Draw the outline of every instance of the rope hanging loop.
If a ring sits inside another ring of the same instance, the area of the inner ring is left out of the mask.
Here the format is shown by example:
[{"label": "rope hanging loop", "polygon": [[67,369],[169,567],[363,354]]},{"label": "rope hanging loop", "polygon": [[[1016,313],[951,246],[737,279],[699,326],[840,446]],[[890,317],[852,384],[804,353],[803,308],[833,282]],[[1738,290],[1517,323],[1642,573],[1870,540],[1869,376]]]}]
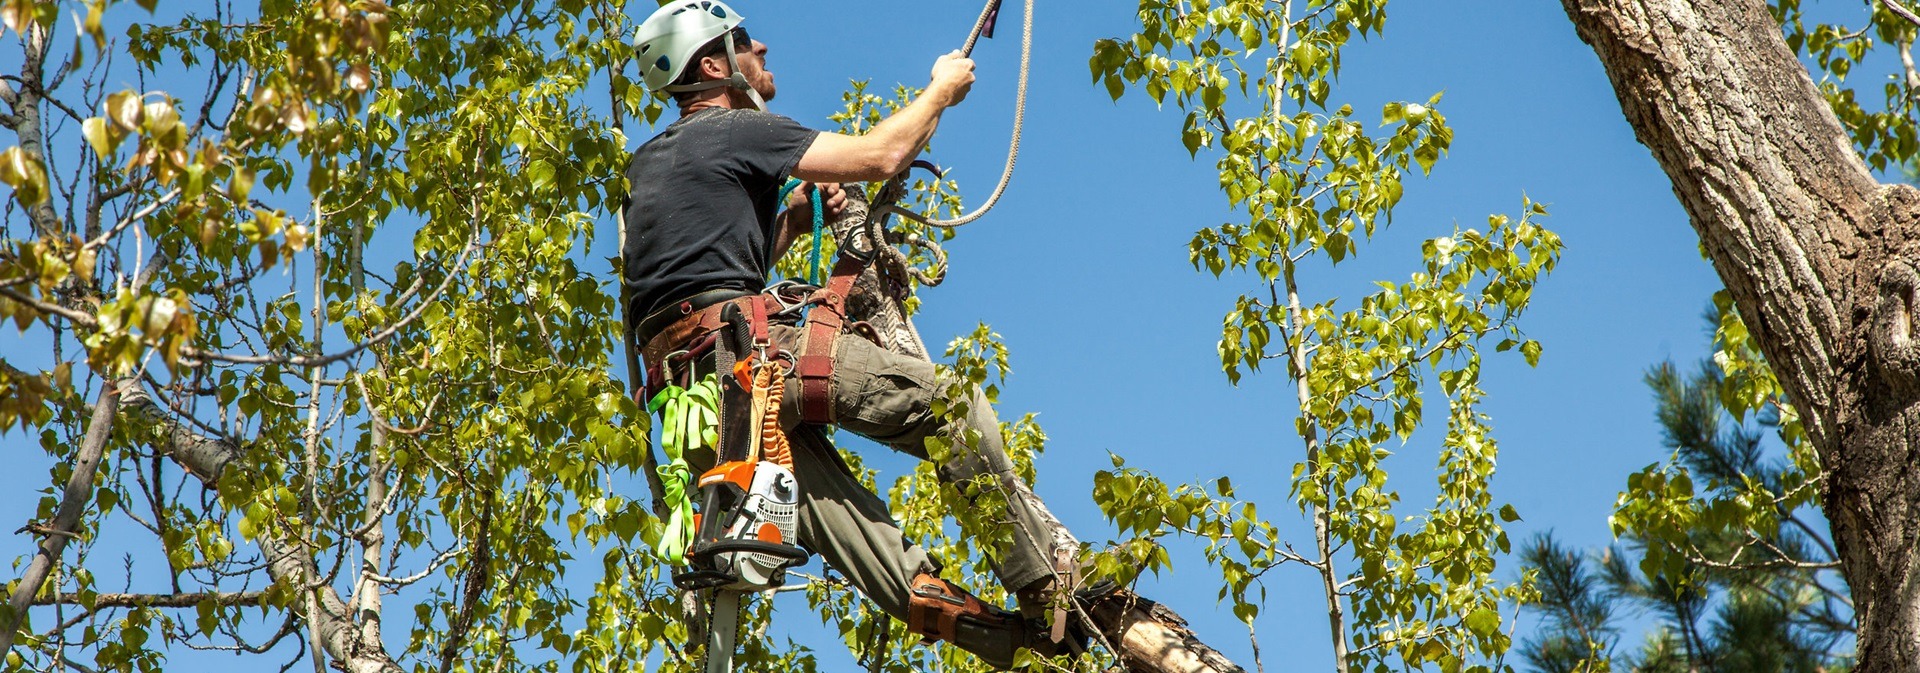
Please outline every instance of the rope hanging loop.
[{"label": "rope hanging loop", "polygon": [[[986,201],[979,208],[952,219],[942,219],[923,216],[889,202],[876,205],[871,216],[877,219],[893,214],[929,226],[941,228],[955,228],[977,220],[994,207],[1006,191],[1018,159],[1023,131],[1031,64],[1034,0],[1024,0],[1021,51],[1012,134],[1004,170],[995,188]],[[996,20],[1002,0],[989,0],[962,49],[963,55],[969,56],[977,42]]]}]

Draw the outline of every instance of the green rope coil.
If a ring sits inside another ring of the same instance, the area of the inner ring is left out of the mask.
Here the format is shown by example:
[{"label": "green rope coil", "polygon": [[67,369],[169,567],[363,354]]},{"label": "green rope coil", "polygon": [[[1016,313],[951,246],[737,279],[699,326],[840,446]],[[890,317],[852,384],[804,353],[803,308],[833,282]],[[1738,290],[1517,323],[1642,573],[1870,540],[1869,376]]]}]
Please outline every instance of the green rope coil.
[{"label": "green rope coil", "polygon": [[694,506],[690,495],[695,476],[685,458],[687,451],[714,446],[718,438],[718,404],[720,394],[716,378],[710,375],[688,388],[669,385],[649,401],[648,410],[659,415],[662,429],[661,447],[668,461],[657,468],[663,487],[663,499],[670,512],[667,526],[654,550],[655,557],[674,565],[687,565],[686,554],[696,535],[693,529]]}]

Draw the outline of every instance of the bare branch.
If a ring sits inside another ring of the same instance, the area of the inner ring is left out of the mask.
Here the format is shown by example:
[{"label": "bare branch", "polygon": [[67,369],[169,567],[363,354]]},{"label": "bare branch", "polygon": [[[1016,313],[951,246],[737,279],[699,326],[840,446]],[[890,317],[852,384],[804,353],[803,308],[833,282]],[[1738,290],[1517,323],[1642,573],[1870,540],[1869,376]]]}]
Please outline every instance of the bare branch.
[{"label": "bare branch", "polygon": [[[257,606],[266,604],[266,593],[261,591],[247,592],[206,592],[162,594],[110,593],[96,594],[91,597],[93,609],[143,607],[176,608],[192,608],[210,600],[221,606]],[[82,594],[69,592],[53,596],[43,596],[35,599],[33,605],[39,606],[56,605],[77,605],[84,606],[89,603]]]},{"label": "bare branch", "polygon": [[1880,0],[1879,4],[1886,8],[1890,12],[1911,24],[1916,26],[1920,26],[1920,15],[1916,15],[1913,11],[1904,6],[1895,0]]},{"label": "bare branch", "polygon": [[413,584],[424,579],[435,571],[452,558],[466,552],[466,546],[462,545],[451,550],[439,554],[430,562],[426,568],[415,574],[402,578],[395,578],[366,571],[365,576],[372,581],[391,587],[399,587]]},{"label": "bare branch", "polygon": [[110,380],[103,385],[80,448],[77,453],[58,510],[36,555],[8,598],[11,611],[0,620],[0,651],[10,650],[18,630],[19,621],[60,559],[68,541],[74,538],[80,520],[93,493],[93,487],[111,432],[112,420],[119,406],[123,381]]},{"label": "bare branch", "polygon": [[[119,221],[109,230],[98,237],[85,243],[82,249],[92,249],[100,247],[133,223],[143,219],[155,212],[161,207],[175,199],[182,193],[180,189],[176,188],[164,194],[151,203],[137,210]],[[108,199],[113,192],[108,192],[95,201],[102,202]]]}]

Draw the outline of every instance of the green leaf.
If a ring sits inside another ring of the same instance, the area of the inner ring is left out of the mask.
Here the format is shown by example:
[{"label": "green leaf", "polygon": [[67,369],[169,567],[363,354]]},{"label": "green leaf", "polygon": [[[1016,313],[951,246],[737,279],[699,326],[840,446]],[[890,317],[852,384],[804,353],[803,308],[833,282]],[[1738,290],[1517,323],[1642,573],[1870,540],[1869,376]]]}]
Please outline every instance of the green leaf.
[{"label": "green leaf", "polygon": [[84,137],[95,152],[97,157],[104,160],[112,155],[118,143],[118,139],[109,132],[107,120],[101,117],[90,117],[82,122],[82,133]]},{"label": "green leaf", "polygon": [[1500,619],[1498,613],[1491,609],[1481,608],[1473,611],[1464,619],[1464,623],[1471,632],[1478,636],[1485,637],[1492,635],[1499,629]]},{"label": "green leaf", "polygon": [[553,186],[556,169],[551,163],[543,159],[531,161],[527,169],[527,175],[530,182],[530,188],[536,192],[546,191]]},{"label": "green leaf", "polygon": [[1529,366],[1537,366],[1540,357],[1542,352],[1542,346],[1538,341],[1532,340],[1527,340],[1521,344],[1520,349],[1525,359]]},{"label": "green leaf", "polygon": [[13,187],[16,198],[26,206],[37,206],[48,201],[47,178],[43,167],[38,157],[30,154],[20,147],[12,147],[0,153],[0,182]]},{"label": "green leaf", "polygon": [[1415,160],[1422,169],[1423,174],[1430,174],[1433,167],[1438,159],[1438,150],[1430,143],[1424,143],[1415,149],[1414,154]]}]

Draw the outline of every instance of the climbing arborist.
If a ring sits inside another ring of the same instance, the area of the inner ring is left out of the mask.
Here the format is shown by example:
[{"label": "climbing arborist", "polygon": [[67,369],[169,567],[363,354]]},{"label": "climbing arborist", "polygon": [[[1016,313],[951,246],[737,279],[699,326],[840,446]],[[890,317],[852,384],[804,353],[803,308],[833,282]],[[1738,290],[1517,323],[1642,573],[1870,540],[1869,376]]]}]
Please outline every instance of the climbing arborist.
[{"label": "climbing arborist", "polygon": [[[627,173],[632,190],[625,207],[624,290],[629,301],[628,324],[643,353],[650,387],[689,378],[690,354],[720,326],[720,314],[728,304],[767,322],[773,347],[788,354],[805,353],[806,331],[783,301],[761,291],[772,265],[813,222],[813,184],[828,219],[838,215],[847,198],[836,183],[883,180],[908,168],[947,108],[963,102],[974,80],[973,62],[956,52],[938,58],[925,91],[913,101],[860,137],[814,130],[764,109],[775,96],[774,75],[766,69],[767,45],[748,36],[739,14],[719,0],[682,0],[660,7],[639,29],[633,48],[647,88],[667,94],[678,107],[679,119],[635,151]],[[831,335],[831,376],[810,382],[790,374],[781,416],[786,427],[825,420],[925,461],[925,438],[978,429],[977,446],[961,446],[937,471],[974,498],[1001,497],[1014,529],[1012,544],[993,559],[996,576],[1020,601],[1020,614],[986,604],[939,575],[941,567],[903,535],[881,498],[863,487],[829,444],[796,440],[792,458],[800,492],[798,542],[834,567],[881,609],[930,641],[946,640],[1001,668],[1010,668],[1017,647],[1048,655],[1076,650],[1085,642],[1076,629],[1050,628],[1043,617],[1055,602],[1055,577],[1070,577],[1073,550],[1056,550],[1033,510],[1001,489],[977,487],[1019,480],[1003,448],[998,419],[975,386],[963,427],[952,427],[932,410],[935,394],[948,386],[930,363],[891,352],[849,331]],[[808,182],[781,203],[782,186],[792,177]]]}]

